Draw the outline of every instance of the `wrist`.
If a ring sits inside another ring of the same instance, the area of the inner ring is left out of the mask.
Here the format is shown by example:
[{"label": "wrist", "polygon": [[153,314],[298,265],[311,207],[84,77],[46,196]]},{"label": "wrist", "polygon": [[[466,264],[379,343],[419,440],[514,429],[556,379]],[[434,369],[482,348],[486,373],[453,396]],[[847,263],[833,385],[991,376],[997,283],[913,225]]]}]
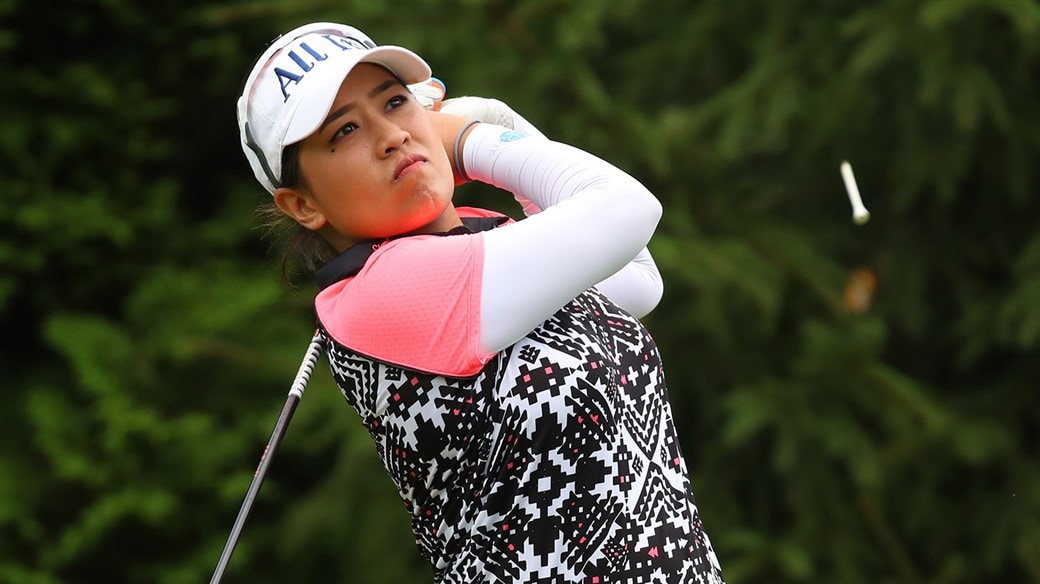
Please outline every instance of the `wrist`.
[{"label": "wrist", "polygon": [[[468,131],[472,127],[473,121],[469,118],[462,116],[431,111],[429,114],[432,118],[439,137],[452,169],[456,186],[468,180],[459,171],[459,161]],[[457,151],[461,153],[456,157]]]},{"label": "wrist", "polygon": [[455,176],[456,185],[464,183],[471,180],[466,173],[462,154],[462,150],[465,144],[466,139],[476,125],[481,122],[477,120],[471,120],[457,133],[452,149],[452,163]]}]

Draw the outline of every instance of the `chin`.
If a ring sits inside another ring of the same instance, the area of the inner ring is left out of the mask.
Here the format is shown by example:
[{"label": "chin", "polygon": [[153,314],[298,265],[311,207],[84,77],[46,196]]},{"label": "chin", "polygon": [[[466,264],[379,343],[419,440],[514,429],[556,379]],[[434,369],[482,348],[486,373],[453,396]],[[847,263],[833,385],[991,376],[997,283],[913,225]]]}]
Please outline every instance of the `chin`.
[{"label": "chin", "polygon": [[418,233],[438,233],[446,231],[456,226],[457,222],[457,215],[454,211],[454,208],[449,201],[437,204],[435,208],[431,209],[432,213],[425,215],[424,220],[420,226],[416,228],[413,232]]},{"label": "chin", "polygon": [[435,184],[427,184],[426,188],[420,189],[415,196],[417,200],[417,206],[423,208],[430,207],[434,208],[434,212],[438,214],[451,204],[454,189],[453,185],[446,188],[443,184]]}]

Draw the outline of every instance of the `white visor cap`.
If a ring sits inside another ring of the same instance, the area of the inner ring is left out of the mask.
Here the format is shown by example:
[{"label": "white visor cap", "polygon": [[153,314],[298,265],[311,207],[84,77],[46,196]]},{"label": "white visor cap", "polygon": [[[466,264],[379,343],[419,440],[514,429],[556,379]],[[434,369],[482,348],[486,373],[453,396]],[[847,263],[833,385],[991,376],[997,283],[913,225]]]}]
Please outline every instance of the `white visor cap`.
[{"label": "white visor cap", "polygon": [[408,84],[429,80],[432,72],[429,66],[421,57],[406,49],[394,46],[376,46],[372,40],[356,28],[332,23],[313,23],[295,29],[276,39],[255,64],[238,101],[238,120],[242,147],[259,182],[272,194],[281,182],[282,171],[281,164],[283,147],[302,140],[318,129],[327,114],[346,76],[358,63],[373,63],[385,67]]}]

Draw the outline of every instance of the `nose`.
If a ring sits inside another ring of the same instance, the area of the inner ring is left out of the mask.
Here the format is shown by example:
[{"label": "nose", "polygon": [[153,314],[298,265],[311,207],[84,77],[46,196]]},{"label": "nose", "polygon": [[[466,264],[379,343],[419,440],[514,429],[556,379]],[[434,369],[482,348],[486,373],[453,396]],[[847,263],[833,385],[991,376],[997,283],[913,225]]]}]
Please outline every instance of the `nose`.
[{"label": "nose", "polygon": [[377,152],[381,152],[384,156],[391,154],[398,150],[410,140],[410,135],[408,131],[395,122],[384,118],[379,124]]}]

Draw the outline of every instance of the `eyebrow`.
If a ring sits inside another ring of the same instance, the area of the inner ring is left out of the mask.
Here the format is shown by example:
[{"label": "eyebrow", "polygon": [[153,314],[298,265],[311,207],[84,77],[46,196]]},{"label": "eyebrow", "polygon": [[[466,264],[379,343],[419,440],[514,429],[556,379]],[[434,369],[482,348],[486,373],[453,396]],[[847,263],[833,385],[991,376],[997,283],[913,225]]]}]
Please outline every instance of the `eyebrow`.
[{"label": "eyebrow", "polygon": [[[338,118],[344,115],[356,106],[356,102],[351,102],[339,108],[329,113],[329,114],[318,129],[318,133],[322,132],[326,126]],[[388,89],[393,86],[402,84],[397,78],[391,78],[386,80],[377,86],[368,93],[368,98],[374,98]]]}]

